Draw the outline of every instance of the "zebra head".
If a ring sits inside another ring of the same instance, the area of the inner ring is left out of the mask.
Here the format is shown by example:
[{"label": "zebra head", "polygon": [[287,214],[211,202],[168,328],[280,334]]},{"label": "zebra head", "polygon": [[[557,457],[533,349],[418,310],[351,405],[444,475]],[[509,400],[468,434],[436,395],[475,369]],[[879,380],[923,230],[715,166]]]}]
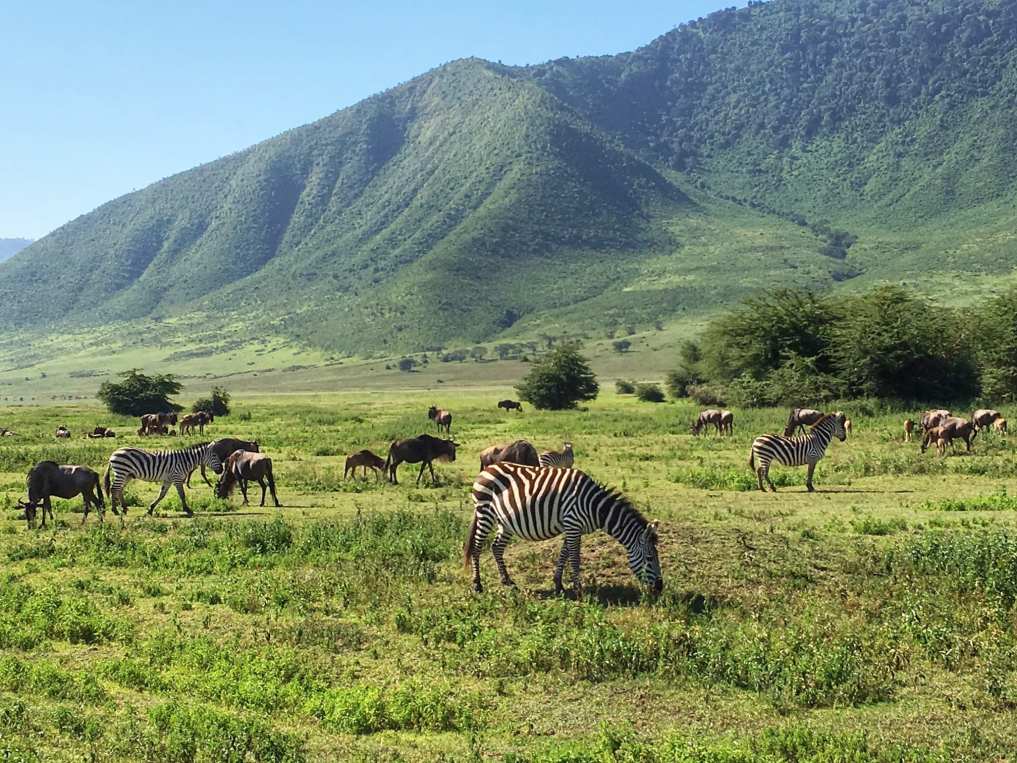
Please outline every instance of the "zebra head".
[{"label": "zebra head", "polygon": [[847,437],[847,433],[845,425],[846,420],[846,416],[842,411],[838,411],[833,414],[834,426],[833,435],[837,437],[841,442],[845,441]]},{"label": "zebra head", "polygon": [[630,555],[630,566],[635,576],[652,590],[655,595],[659,594],[663,588],[663,580],[657,548],[657,522],[650,522],[640,533],[636,540],[635,547]]}]

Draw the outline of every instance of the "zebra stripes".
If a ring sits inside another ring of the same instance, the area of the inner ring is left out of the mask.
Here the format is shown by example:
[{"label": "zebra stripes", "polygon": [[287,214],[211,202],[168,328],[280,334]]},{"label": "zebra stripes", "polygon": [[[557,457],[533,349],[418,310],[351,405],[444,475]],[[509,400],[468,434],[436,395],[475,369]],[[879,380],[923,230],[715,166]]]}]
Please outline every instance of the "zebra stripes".
[{"label": "zebra stripes", "polygon": [[[222,461],[209,442],[178,450],[149,451],[136,448],[120,448],[110,455],[108,468],[105,474],[105,483],[114,514],[120,514],[122,523],[127,510],[123,495],[124,486],[132,479],[162,483],[162,489],[157,499],[149,505],[148,513],[152,514],[156,506],[166,495],[171,484],[176,486],[185,514],[191,516],[192,512],[187,504],[183,487],[183,483],[196,468],[203,465],[211,467],[217,473],[222,471]],[[118,501],[123,513],[116,512]]]},{"label": "zebra stripes", "polygon": [[564,442],[562,452],[547,451],[539,455],[538,462],[541,467],[553,467],[572,468],[574,464],[574,456],[571,442]]},{"label": "zebra stripes", "polygon": [[474,515],[464,547],[464,563],[472,566],[474,591],[481,591],[480,554],[484,540],[496,526],[497,534],[491,548],[503,585],[514,585],[506,569],[503,556],[511,536],[516,535],[527,540],[545,540],[564,534],[564,541],[554,571],[555,593],[563,591],[562,578],[566,559],[571,563],[574,591],[580,593],[580,541],[583,534],[602,529],[622,544],[626,549],[630,568],[636,577],[658,594],[662,589],[663,582],[657,550],[656,523],[650,523],[621,495],[598,484],[583,472],[571,469],[533,467],[510,463],[496,463],[484,469],[473,484]]},{"label": "zebra stripes", "polygon": [[787,466],[797,466],[808,465],[807,486],[809,492],[814,492],[813,477],[816,464],[821,459],[834,436],[842,441],[846,440],[845,415],[840,412],[825,415],[813,426],[810,433],[803,436],[791,437],[768,434],[757,437],[752,444],[749,465],[756,473],[760,490],[766,492],[763,483],[764,477],[772,490],[776,493],[776,489],[768,475],[772,460]]}]

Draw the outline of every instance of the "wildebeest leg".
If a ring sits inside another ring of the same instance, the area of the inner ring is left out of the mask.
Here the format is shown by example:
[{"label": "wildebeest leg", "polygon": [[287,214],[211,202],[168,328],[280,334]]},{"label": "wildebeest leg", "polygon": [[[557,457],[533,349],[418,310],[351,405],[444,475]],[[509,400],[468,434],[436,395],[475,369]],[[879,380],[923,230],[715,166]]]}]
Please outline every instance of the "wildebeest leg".
[{"label": "wildebeest leg", "polygon": [[259,476],[257,479],[259,484],[261,488],[261,498],[259,506],[264,508],[267,486],[263,477]]},{"label": "wildebeest leg", "polygon": [[243,505],[248,505],[249,502],[247,492],[248,483],[246,479],[240,478],[238,481],[243,497]]},{"label": "wildebeest leg", "polygon": [[806,485],[809,492],[814,492],[813,480],[813,476],[816,465],[816,462],[811,462],[808,464],[807,479]]},{"label": "wildebeest leg", "polygon": [[492,544],[492,552],[498,568],[502,584],[508,586],[515,586],[508,573],[504,561],[503,555],[511,536],[502,525],[500,526],[495,539]]},{"label": "wildebeest leg", "polygon": [[422,461],[420,470],[418,474],[418,477],[416,481],[416,485],[419,486],[420,480],[423,474],[425,468],[429,462],[427,461]]},{"label": "wildebeest leg", "polygon": [[82,490],[83,506],[83,514],[81,524],[84,525],[88,515],[90,508],[91,501],[94,500],[90,489]]},{"label": "wildebeest leg", "polygon": [[437,482],[435,473],[433,469],[433,461],[428,461],[427,463],[430,473],[432,480],[432,485],[436,485]]},{"label": "wildebeest leg", "polygon": [[165,497],[168,492],[171,482],[163,482],[160,493],[156,500],[149,505],[148,510],[148,514],[152,515],[155,508],[158,504]]},{"label": "wildebeest leg", "polygon": [[181,482],[174,483],[176,488],[184,511],[186,515],[191,516],[194,514],[187,504],[183,483]]},{"label": "wildebeest leg", "polygon": [[42,528],[46,529],[46,517],[48,512],[52,521],[53,517],[50,495],[43,498],[42,507]]},{"label": "wildebeest leg", "polygon": [[[274,503],[277,508],[281,506],[281,505],[277,497],[275,484],[274,480],[274,476],[270,468],[268,472],[267,477],[268,484]],[[264,493],[263,498],[264,500]]]}]

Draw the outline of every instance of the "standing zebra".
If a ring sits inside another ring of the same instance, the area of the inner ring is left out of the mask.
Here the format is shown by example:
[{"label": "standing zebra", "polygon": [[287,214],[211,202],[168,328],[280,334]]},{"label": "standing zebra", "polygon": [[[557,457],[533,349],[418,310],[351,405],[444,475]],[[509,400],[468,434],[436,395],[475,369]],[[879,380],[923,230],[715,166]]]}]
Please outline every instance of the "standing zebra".
[{"label": "standing zebra", "polygon": [[563,450],[559,452],[549,451],[542,453],[538,458],[540,467],[546,467],[551,466],[555,467],[572,468],[574,464],[574,457],[572,443],[565,440],[563,444]]},{"label": "standing zebra", "polygon": [[178,450],[148,451],[135,448],[120,448],[110,455],[104,481],[114,514],[118,514],[117,507],[118,501],[122,509],[121,522],[127,511],[123,496],[124,486],[132,479],[162,483],[162,489],[157,499],[149,505],[148,512],[150,516],[158,504],[166,495],[171,484],[176,487],[184,512],[190,517],[193,513],[187,505],[183,483],[198,466],[210,466],[216,474],[222,471],[222,460],[210,443],[204,443]]},{"label": "standing zebra", "polygon": [[554,571],[555,594],[563,592],[562,579],[566,558],[571,562],[574,592],[580,593],[580,541],[583,534],[602,529],[626,547],[630,567],[635,576],[658,595],[664,586],[657,550],[657,523],[650,523],[621,495],[598,484],[583,472],[571,469],[533,467],[503,462],[490,465],[479,474],[473,485],[474,515],[464,547],[464,561],[467,567],[472,566],[474,591],[481,592],[480,555],[483,542],[494,528],[499,528],[491,549],[504,585],[513,585],[502,556],[511,536],[517,535],[527,540],[546,540],[564,533],[564,541]]},{"label": "standing zebra", "polygon": [[759,436],[753,441],[750,454],[749,465],[756,473],[760,490],[764,492],[763,479],[765,478],[772,491],[776,493],[776,488],[768,476],[770,465],[773,460],[787,466],[795,466],[808,465],[807,486],[809,492],[814,492],[813,477],[816,464],[821,459],[834,436],[842,441],[846,440],[845,416],[841,411],[822,417],[812,428],[808,435],[791,437],[768,434]]}]

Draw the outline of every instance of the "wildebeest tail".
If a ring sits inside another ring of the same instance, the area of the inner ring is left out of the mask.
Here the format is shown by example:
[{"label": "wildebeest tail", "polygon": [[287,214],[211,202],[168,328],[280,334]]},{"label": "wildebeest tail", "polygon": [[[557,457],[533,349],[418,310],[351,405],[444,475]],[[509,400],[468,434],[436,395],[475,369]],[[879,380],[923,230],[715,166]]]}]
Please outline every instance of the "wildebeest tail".
[{"label": "wildebeest tail", "polygon": [[464,544],[463,554],[464,558],[464,567],[469,568],[470,565],[478,527],[478,515],[474,512],[466,540]]},{"label": "wildebeest tail", "polygon": [[102,485],[102,480],[97,479],[95,487],[97,500],[100,507],[103,508],[105,507],[104,501],[104,497]]}]

